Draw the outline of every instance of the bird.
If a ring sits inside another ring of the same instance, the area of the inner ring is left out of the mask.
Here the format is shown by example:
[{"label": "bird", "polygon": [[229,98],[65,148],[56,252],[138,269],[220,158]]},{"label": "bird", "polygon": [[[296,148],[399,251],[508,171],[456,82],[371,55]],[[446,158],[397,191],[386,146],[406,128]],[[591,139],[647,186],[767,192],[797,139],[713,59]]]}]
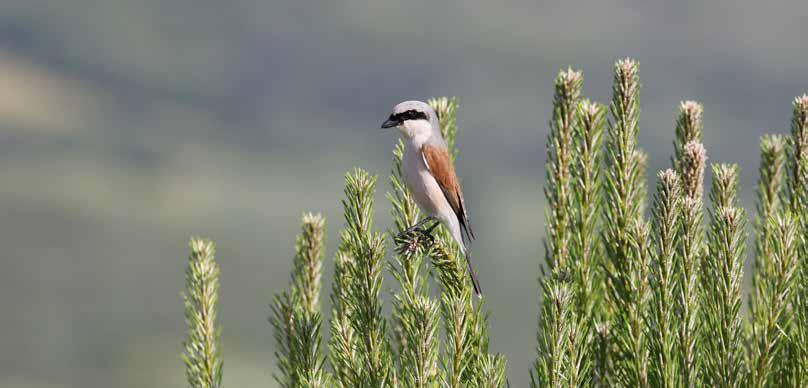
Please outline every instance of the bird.
[{"label": "bird", "polygon": [[[416,202],[427,216],[401,234],[419,231],[431,238],[430,232],[440,223],[447,228],[451,236],[458,244],[466,260],[469,274],[476,294],[481,296],[481,289],[470,258],[470,252],[468,246],[475,237],[469,221],[468,214],[459,180],[456,174],[446,143],[441,134],[437,115],[430,105],[421,101],[404,101],[394,106],[392,112],[381,126],[382,129],[397,128],[403,140],[404,146],[402,161],[402,173],[404,182]],[[421,227],[430,221],[434,221],[433,225],[425,230]]]}]

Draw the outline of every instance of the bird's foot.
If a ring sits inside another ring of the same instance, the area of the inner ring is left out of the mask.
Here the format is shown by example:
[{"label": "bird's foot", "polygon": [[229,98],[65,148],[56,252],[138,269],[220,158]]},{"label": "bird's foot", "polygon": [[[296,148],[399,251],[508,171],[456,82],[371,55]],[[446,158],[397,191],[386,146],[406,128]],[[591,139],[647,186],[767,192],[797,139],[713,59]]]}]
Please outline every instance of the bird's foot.
[{"label": "bird's foot", "polygon": [[423,229],[418,229],[417,232],[425,241],[429,242],[430,247],[435,241],[434,237],[431,232],[435,228],[433,227],[425,230]]},{"label": "bird's foot", "polygon": [[431,233],[435,226],[433,226],[425,230],[419,227],[414,228],[410,228],[396,235],[394,239],[397,246],[396,252],[400,254],[414,254],[425,242],[427,246],[432,246],[434,243],[434,237]]},{"label": "bird's foot", "polygon": [[394,240],[396,245],[396,252],[400,255],[413,254],[417,251],[419,244],[418,234],[414,231],[404,231],[395,236]]},{"label": "bird's foot", "polygon": [[[436,220],[434,218],[430,216],[431,217],[426,217],[422,219],[407,229],[403,231],[396,236],[396,238],[398,238],[405,235],[410,234],[418,230],[425,224],[428,222]],[[429,228],[430,232],[434,227],[434,224],[433,226]]]}]

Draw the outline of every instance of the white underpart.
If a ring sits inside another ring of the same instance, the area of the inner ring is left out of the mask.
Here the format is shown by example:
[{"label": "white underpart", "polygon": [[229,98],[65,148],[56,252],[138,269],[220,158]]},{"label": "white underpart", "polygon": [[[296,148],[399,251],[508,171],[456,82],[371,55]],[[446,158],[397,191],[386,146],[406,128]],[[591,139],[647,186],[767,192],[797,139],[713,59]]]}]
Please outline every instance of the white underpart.
[{"label": "white underpart", "polygon": [[447,227],[451,235],[465,253],[466,249],[462,239],[459,221],[438,183],[432,175],[420,151],[422,146],[429,140],[431,126],[427,121],[419,120],[405,123],[404,149],[402,170],[405,183],[409,189],[415,201],[425,213],[438,219]]}]

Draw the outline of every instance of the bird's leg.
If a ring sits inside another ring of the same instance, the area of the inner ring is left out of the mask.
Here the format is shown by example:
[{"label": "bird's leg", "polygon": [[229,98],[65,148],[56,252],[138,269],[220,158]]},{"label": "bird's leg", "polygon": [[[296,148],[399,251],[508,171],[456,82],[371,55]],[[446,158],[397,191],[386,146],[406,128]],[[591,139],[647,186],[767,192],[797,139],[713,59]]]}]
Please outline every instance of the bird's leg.
[{"label": "bird's leg", "polygon": [[419,231],[424,237],[430,241],[430,243],[434,243],[434,235],[433,237],[432,232],[440,223],[441,222],[437,220],[433,220],[436,221],[428,228],[424,230],[425,229],[419,229]]},{"label": "bird's leg", "polygon": [[[438,222],[434,217],[428,216],[418,222],[409,228],[396,235],[394,239],[398,246],[396,250],[400,255],[409,252],[415,252],[423,239],[429,240],[430,244],[435,241],[429,233],[434,229]],[[429,221],[435,221],[435,225],[433,225],[426,231],[421,227]]]},{"label": "bird's leg", "polygon": [[435,217],[429,216],[422,219],[415,224],[409,228],[403,231],[396,236],[396,239],[400,239],[416,231],[421,231],[421,226],[430,221],[436,221]]}]

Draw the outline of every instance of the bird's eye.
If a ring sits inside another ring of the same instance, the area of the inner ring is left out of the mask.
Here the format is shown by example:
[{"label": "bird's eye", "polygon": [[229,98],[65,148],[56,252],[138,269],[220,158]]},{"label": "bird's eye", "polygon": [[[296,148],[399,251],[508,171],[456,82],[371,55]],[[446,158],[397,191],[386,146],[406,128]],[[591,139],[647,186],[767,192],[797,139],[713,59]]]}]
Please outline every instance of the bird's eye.
[{"label": "bird's eye", "polygon": [[426,115],[422,112],[420,112],[416,110],[409,110],[405,112],[404,112],[402,116],[403,116],[404,120],[411,120],[426,119]]},{"label": "bird's eye", "polygon": [[415,110],[408,110],[406,111],[392,115],[391,118],[392,120],[394,118],[400,121],[417,120],[421,119],[428,120],[426,113]]}]

